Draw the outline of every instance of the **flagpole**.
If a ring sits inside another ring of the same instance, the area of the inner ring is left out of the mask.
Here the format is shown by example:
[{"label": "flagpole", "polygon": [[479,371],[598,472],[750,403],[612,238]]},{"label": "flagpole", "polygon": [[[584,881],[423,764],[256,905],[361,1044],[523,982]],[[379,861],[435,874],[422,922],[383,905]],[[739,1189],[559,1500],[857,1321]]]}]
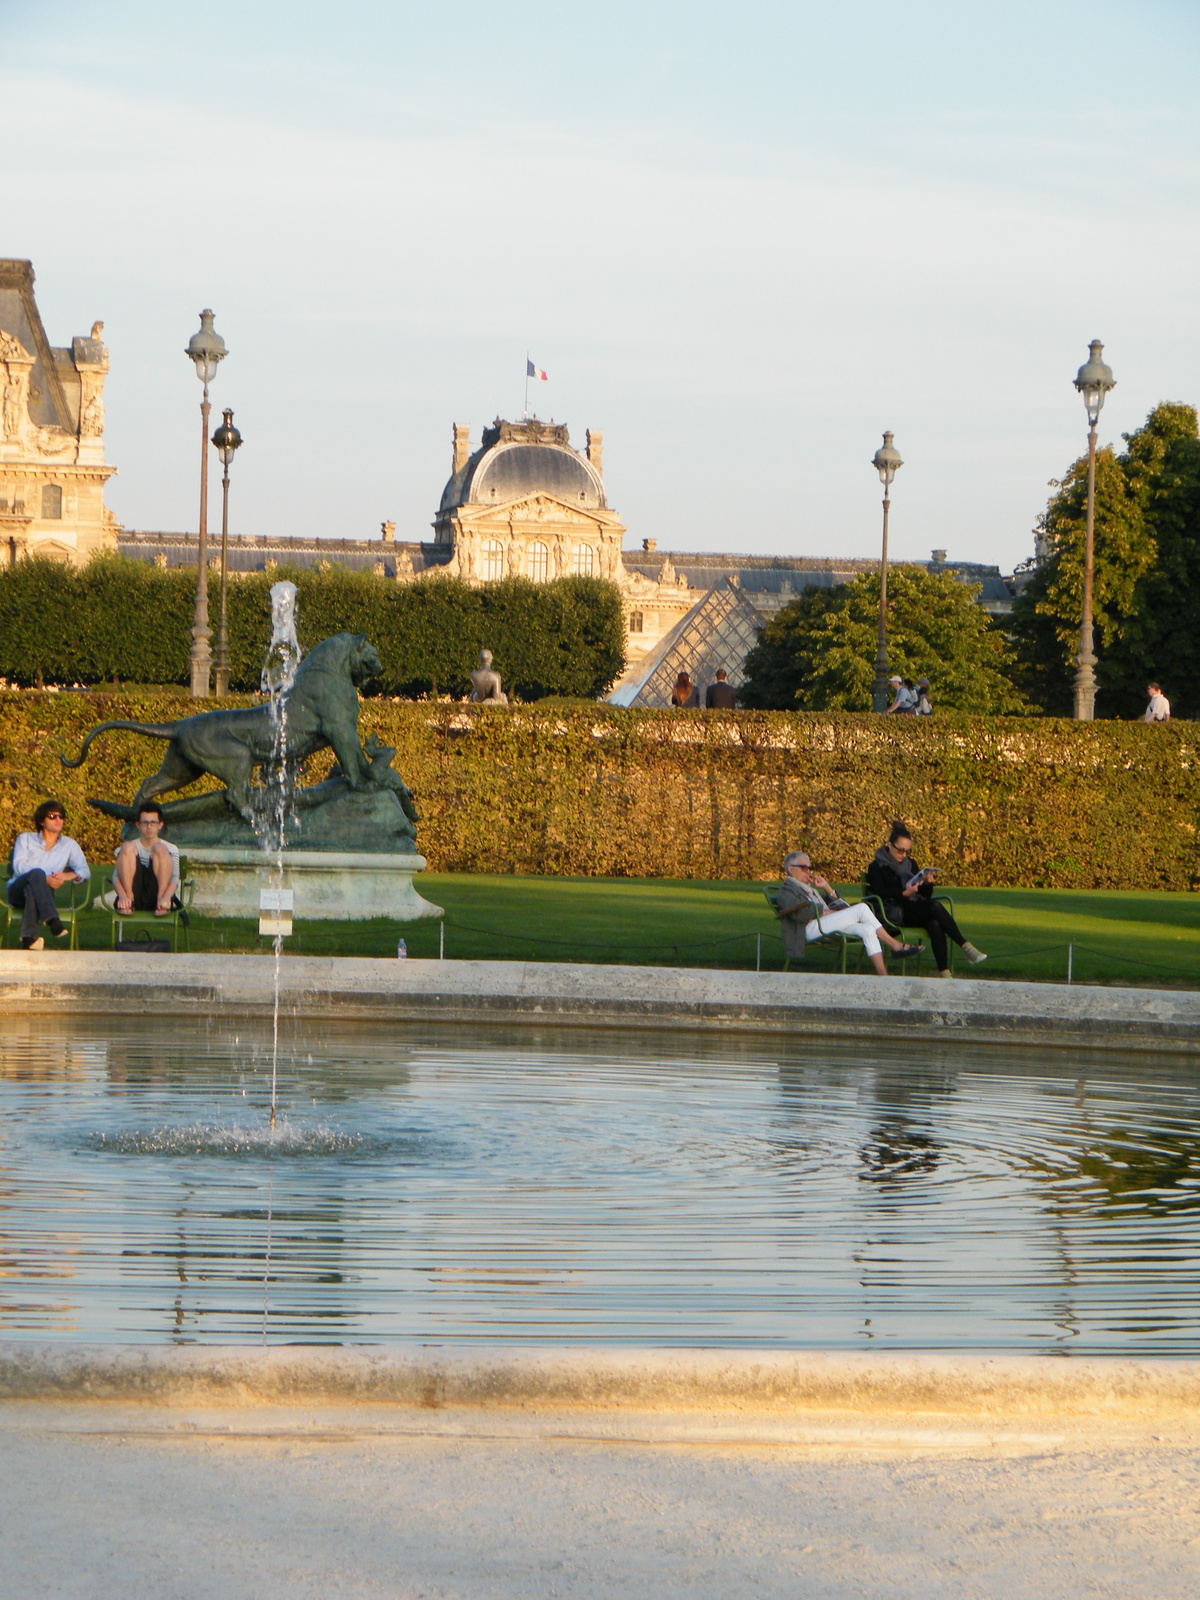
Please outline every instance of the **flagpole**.
[{"label": "flagpole", "polygon": [[529,371],[530,359],[527,353],[525,383],[525,398],[524,405],[523,420],[527,420],[529,415],[528,400],[528,393]]}]

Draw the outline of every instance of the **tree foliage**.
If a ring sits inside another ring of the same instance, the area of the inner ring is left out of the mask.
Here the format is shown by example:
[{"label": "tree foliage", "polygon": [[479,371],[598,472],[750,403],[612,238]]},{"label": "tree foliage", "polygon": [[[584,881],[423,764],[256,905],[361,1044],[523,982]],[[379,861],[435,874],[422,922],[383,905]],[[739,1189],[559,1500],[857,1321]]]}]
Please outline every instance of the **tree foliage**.
[{"label": "tree foliage", "polygon": [[[1104,448],[1097,453],[1094,540],[1093,614],[1098,686],[1097,715],[1135,716],[1145,708],[1145,683],[1157,678],[1171,695],[1194,704],[1200,622],[1200,443],[1194,406],[1162,402],[1137,432],[1124,435],[1125,452]],[[1059,483],[1038,526],[1050,550],[1014,607],[1013,628],[1022,687],[1047,712],[1066,715],[1071,711],[1082,606],[1086,516],[1087,458],[1082,456]]]},{"label": "tree foliage", "polygon": [[[863,573],[847,584],[824,590],[811,586],[767,623],[747,660],[740,702],[753,709],[870,710],[877,639],[880,587],[878,573]],[[979,586],[962,584],[950,573],[932,574],[919,566],[901,565],[888,569],[888,670],[905,677],[929,676],[936,706],[983,714],[1014,714],[1030,708],[1011,678],[1015,658],[1005,637],[976,602]]]},{"label": "tree foliage", "polygon": [[[507,687],[525,700],[557,695],[593,698],[605,692],[624,666],[624,628],[620,597],[615,585],[595,578],[570,577],[539,584],[517,577],[476,589],[457,579],[432,576],[401,586],[375,575],[331,567],[255,574],[231,580],[228,592],[231,690],[256,691],[270,634],[270,584],[288,577],[298,588],[298,634],[305,649],[339,630],[368,634],[385,667],[374,692],[411,695],[432,691],[465,694],[481,648],[490,648]],[[79,570],[45,559],[29,558],[0,573],[0,675],[19,684],[186,684],[188,677],[196,570],[162,568],[120,556],[100,556]],[[210,618],[215,636],[218,594],[216,579],[210,582]]]}]

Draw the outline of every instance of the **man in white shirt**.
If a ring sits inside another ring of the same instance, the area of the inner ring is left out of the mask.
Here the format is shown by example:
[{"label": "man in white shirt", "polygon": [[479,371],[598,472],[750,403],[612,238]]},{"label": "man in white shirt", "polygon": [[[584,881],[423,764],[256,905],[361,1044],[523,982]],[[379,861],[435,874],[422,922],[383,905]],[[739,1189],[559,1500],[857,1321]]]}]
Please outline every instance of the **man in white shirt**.
[{"label": "man in white shirt", "polygon": [[36,934],[39,923],[47,923],[53,938],[62,938],[69,932],[59,917],[53,892],[64,883],[86,881],[90,876],[90,869],[77,842],[64,834],[65,809],[60,801],[48,800],[39,805],[34,815],[34,831],[18,835],[12,852],[12,873],[7,885],[8,904],[23,911],[21,942],[24,949],[41,950],[45,940]]},{"label": "man in white shirt", "polygon": [[160,837],[163,826],[162,810],[156,802],[147,802],[139,810],[136,820],[138,839],[124,842],[118,849],[113,882],[117,912],[124,914],[137,911],[152,911],[157,915],[169,915],[180,878],[178,848]]},{"label": "man in white shirt", "polygon": [[1148,706],[1142,720],[1146,723],[1158,722],[1165,723],[1170,722],[1170,703],[1157,683],[1151,683],[1146,690],[1149,700]]}]

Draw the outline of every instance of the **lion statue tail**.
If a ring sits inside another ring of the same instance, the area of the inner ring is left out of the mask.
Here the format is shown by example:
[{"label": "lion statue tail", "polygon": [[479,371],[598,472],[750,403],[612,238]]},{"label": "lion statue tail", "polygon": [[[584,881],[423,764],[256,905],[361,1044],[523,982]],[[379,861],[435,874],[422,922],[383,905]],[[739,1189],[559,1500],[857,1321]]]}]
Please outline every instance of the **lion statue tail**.
[{"label": "lion statue tail", "polygon": [[116,720],[104,723],[90,730],[84,738],[79,755],[76,759],[72,760],[60,754],[59,758],[64,768],[76,768],[82,765],[86,759],[88,749],[93,740],[101,734],[111,730],[120,730],[133,732],[156,738],[169,739],[175,735],[176,724],[149,724],[133,721]]}]

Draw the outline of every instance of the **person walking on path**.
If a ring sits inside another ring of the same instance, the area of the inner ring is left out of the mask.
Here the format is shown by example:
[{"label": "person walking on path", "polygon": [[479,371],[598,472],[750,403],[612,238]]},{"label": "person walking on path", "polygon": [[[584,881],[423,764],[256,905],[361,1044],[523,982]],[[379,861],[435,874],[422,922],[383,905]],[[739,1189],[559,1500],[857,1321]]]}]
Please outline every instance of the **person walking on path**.
[{"label": "person walking on path", "polygon": [[915,711],[916,699],[914,692],[906,686],[903,679],[898,676],[893,676],[889,681],[895,697],[892,702],[886,709],[885,714],[911,714]]},{"label": "person walking on path", "polygon": [[1147,687],[1148,705],[1142,721],[1146,723],[1169,723],[1171,715],[1170,703],[1157,683],[1152,683]]},{"label": "person walking on path", "polygon": [[920,716],[927,716],[933,714],[933,708],[930,696],[930,683],[928,678],[922,677],[917,680],[916,687],[916,696],[915,715]]},{"label": "person walking on path", "polygon": [[880,899],[888,918],[900,927],[920,927],[927,930],[939,977],[950,978],[947,938],[961,946],[966,959],[975,966],[988,958],[964,937],[948,907],[932,898],[934,869],[920,870],[913,861],[911,834],[904,823],[893,822],[888,843],[879,849],[866,871],[868,891]]},{"label": "person walking on path", "polygon": [[728,683],[726,669],[717,669],[714,682],[707,688],[705,695],[705,708],[726,710],[736,708],[736,690]]},{"label": "person walking on path", "polygon": [[792,959],[803,959],[806,944],[834,932],[846,934],[861,940],[877,975],[887,975],[880,947],[881,941],[902,958],[918,953],[920,947],[901,943],[883,927],[868,906],[862,903],[850,906],[840,898],[822,875],[813,872],[807,852],[797,851],[788,854],[784,861],[785,878],[776,900],[786,954]]},{"label": "person walking on path", "polygon": [[678,675],[671,693],[671,704],[677,708],[698,708],[700,704],[699,690],[698,686],[694,686],[687,671],[681,670]]},{"label": "person walking on path", "polygon": [[46,923],[55,939],[65,937],[68,930],[59,917],[54,897],[55,890],[64,883],[85,881],[90,878],[90,870],[78,843],[64,834],[65,808],[58,800],[47,800],[38,806],[33,817],[34,831],[18,834],[12,856],[12,874],[7,884],[8,901],[13,908],[22,909],[21,946],[29,950],[42,950],[45,941],[36,933],[39,923]]}]

